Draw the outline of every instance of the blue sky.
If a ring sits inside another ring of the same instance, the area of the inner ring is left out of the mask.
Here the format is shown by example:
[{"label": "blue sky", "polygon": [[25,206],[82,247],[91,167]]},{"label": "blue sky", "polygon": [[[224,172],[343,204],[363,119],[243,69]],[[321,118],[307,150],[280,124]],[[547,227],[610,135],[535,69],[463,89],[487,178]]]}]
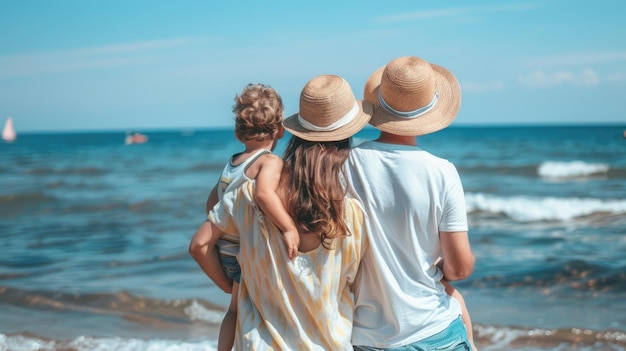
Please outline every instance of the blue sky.
[{"label": "blue sky", "polygon": [[286,115],[297,112],[299,93],[308,80],[319,74],[337,74],[346,78],[360,99],[368,74],[394,58],[411,54],[448,68],[458,77],[464,97],[455,125],[511,124],[606,123],[626,124],[626,2],[620,0],[592,1],[551,0],[539,1],[330,1],[151,1],[17,0],[0,2],[0,120],[12,115],[15,127],[19,131],[188,129],[233,126],[231,108],[234,97],[246,83],[266,83],[277,89],[285,101]]}]

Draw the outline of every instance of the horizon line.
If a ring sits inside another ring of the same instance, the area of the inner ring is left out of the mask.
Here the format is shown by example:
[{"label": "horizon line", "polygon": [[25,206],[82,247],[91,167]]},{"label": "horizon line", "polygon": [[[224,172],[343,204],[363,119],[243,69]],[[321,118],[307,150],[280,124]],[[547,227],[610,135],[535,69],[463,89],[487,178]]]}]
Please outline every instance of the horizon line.
[{"label": "horizon line", "polygon": [[[18,135],[64,134],[107,134],[118,133],[125,134],[129,132],[154,133],[166,133],[179,132],[182,134],[189,133],[213,131],[229,131],[234,130],[232,126],[204,126],[200,127],[174,127],[120,128],[84,129],[35,130],[28,130],[18,131]],[[621,124],[617,122],[557,122],[535,123],[473,123],[453,124],[444,129],[467,128],[537,128],[574,127],[605,127],[626,128],[626,123]],[[376,130],[375,127],[369,125],[361,130]]]}]

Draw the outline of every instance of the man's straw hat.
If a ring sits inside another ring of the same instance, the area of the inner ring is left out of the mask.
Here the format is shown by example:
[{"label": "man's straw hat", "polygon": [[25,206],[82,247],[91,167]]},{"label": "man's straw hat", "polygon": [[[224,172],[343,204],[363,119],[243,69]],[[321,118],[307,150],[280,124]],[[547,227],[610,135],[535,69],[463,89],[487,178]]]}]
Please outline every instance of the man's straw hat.
[{"label": "man's straw hat", "polygon": [[374,112],[369,124],[382,131],[405,136],[416,136],[428,134],[441,130],[451,124],[460,109],[461,93],[458,82],[452,73],[443,67],[429,63],[418,57],[407,56],[394,59],[385,66],[380,68],[369,77],[364,90],[364,100],[374,105]]},{"label": "man's straw hat", "polygon": [[373,110],[371,104],[356,99],[348,82],[342,77],[335,75],[321,75],[310,80],[303,89],[300,96],[299,112],[284,120],[284,127],[292,134],[305,140],[312,141],[338,141],[351,137],[367,125]]}]

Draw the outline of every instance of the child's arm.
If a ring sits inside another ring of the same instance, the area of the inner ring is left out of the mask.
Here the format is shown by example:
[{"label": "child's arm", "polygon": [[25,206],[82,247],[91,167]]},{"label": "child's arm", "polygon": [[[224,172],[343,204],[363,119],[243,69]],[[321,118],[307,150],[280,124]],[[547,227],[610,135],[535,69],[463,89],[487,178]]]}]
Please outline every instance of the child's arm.
[{"label": "child's arm", "polygon": [[297,255],[300,240],[295,223],[284,207],[276,192],[279,184],[283,165],[283,160],[274,155],[265,155],[262,160],[258,174],[256,178],[256,187],[255,196],[257,204],[269,219],[280,229],[283,234],[289,257],[293,260]]},{"label": "child's arm", "polygon": [[209,195],[207,199],[205,207],[206,211],[207,216],[212,209],[217,203],[219,201],[217,191],[217,187],[219,183],[214,186]]},{"label": "child's arm", "polygon": [[221,266],[219,259],[219,253],[215,244],[222,234],[221,230],[207,219],[197,230],[189,245],[189,253],[194,259],[209,278],[213,280],[217,286],[227,293],[231,293],[232,289],[233,281],[227,277]]}]

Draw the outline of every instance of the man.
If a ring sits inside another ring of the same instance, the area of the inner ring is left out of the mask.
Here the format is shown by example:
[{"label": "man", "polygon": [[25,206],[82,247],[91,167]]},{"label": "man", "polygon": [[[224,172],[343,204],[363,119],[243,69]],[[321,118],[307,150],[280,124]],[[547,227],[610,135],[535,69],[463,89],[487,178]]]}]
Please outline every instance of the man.
[{"label": "man", "polygon": [[[358,279],[355,285],[355,312],[352,342],[356,350],[424,350],[428,347],[438,346],[437,350],[471,350],[471,343],[461,317],[464,304],[447,294],[441,279],[456,280],[467,278],[474,269],[474,257],[469,245],[467,219],[463,188],[456,167],[448,161],[435,156],[417,146],[417,136],[429,134],[447,127],[454,119],[459,110],[461,97],[458,82],[450,71],[416,57],[399,57],[375,72],[368,80],[365,87],[364,99],[375,106],[370,124],[381,131],[378,140],[365,142],[353,149],[347,162],[350,192],[363,202],[367,214],[370,233],[370,249],[363,258]],[[435,265],[441,256],[443,261]]]}]

